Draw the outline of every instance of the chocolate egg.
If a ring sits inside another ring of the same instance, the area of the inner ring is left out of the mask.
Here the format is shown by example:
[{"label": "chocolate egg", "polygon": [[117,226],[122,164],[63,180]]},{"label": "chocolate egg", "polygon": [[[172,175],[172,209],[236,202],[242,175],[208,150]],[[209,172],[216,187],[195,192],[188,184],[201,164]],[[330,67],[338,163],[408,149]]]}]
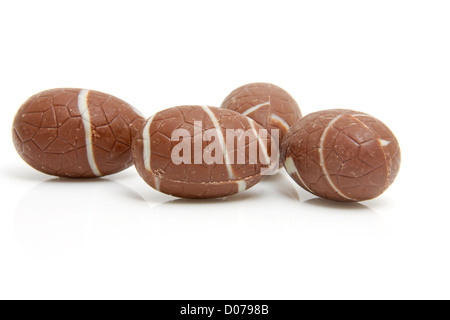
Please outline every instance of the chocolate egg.
[{"label": "chocolate egg", "polygon": [[231,92],[222,103],[221,107],[237,112],[249,117],[268,130],[278,129],[280,141],[291,126],[303,116],[298,105],[291,95],[281,88],[271,83],[252,83],[240,87]]},{"label": "chocolate egg", "polygon": [[52,89],[37,94],[28,99],[19,109],[14,120],[12,130],[15,148],[24,161],[34,168],[44,173],[63,177],[84,178],[96,177],[116,173],[129,167],[132,163],[131,146],[132,140],[139,127],[145,120],[139,112],[127,103],[113,96],[96,91],[83,89]]},{"label": "chocolate egg", "polygon": [[356,111],[336,109],[313,113],[305,117],[295,124],[286,134],[281,146],[281,158],[288,173],[304,189],[320,197],[337,201],[361,201],[375,198],[382,194],[393,182],[397,175],[400,167],[401,155],[397,139],[388,127],[380,121],[370,115]]},{"label": "chocolate egg", "polygon": [[279,163],[277,156],[275,161],[270,157],[278,151],[273,151],[271,138],[264,129],[251,119],[233,111],[224,109],[204,106],[179,106],[159,112],[147,120],[140,133],[133,143],[133,156],[136,168],[141,177],[153,188],[164,193],[178,197],[187,198],[213,198],[229,196],[247,190],[261,180],[263,175],[268,172],[274,162]]}]

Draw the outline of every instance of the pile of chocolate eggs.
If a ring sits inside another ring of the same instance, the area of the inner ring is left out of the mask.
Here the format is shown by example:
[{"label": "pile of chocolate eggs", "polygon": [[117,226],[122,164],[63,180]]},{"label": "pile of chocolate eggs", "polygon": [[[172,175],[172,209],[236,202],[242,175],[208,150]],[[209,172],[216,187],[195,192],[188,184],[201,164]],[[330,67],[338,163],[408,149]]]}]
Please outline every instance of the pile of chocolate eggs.
[{"label": "pile of chocolate eggs", "polygon": [[21,106],[14,119],[12,130],[15,148],[24,161],[37,170],[50,175],[72,178],[95,178],[119,172],[134,164],[140,176],[154,189],[173,196],[185,198],[219,198],[243,192],[256,184],[266,175],[277,173],[280,163],[298,185],[309,192],[326,199],[347,202],[363,201],[379,197],[393,182],[399,172],[401,157],[398,141],[390,129],[382,122],[363,112],[344,109],[335,109],[316,112],[303,117],[298,105],[291,95],[281,88],[269,83],[253,83],[239,87],[227,96],[220,107],[193,105],[179,106],[160,111],[146,120],[142,114],[126,102],[108,94],[86,89],[52,89],[34,95]]}]

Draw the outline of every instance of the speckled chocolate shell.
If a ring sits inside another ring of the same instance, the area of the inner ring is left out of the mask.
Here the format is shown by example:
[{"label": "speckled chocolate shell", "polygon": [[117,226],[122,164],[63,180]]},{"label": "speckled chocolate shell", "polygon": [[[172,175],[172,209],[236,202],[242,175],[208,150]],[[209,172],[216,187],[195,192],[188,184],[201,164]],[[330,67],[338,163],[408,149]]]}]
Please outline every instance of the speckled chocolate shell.
[{"label": "speckled chocolate shell", "polygon": [[270,83],[252,83],[240,87],[231,92],[222,103],[221,107],[237,112],[249,117],[268,130],[275,129],[279,129],[279,137],[281,142],[284,135],[290,127],[302,117],[300,109],[297,103],[291,95],[280,87]]},{"label": "speckled chocolate shell", "polygon": [[[264,169],[270,167],[270,158],[271,142],[270,135],[266,136],[264,144],[258,130],[265,130],[251,119],[233,111],[224,109],[204,106],[179,106],[162,111],[147,120],[140,134],[133,143],[133,155],[136,168],[141,177],[153,188],[164,193],[178,197],[187,198],[213,198],[229,196],[247,190],[261,180]],[[188,163],[178,163],[174,161],[172,156],[175,149],[182,139],[172,139],[174,131],[178,129],[185,130],[192,152],[188,157]],[[211,142],[202,138],[208,130],[218,133],[217,138],[221,155],[218,162],[208,163],[201,155],[207,151]],[[245,147],[239,149],[237,141],[232,149],[227,149],[229,138],[227,134],[227,129],[235,130],[240,129],[248,133],[245,143]],[[260,155],[255,163],[250,163],[249,158],[250,145],[258,149]],[[244,155],[245,163],[238,163],[237,154]],[[200,157],[196,164],[195,148],[200,150]],[[261,155],[266,159],[267,165],[261,161]],[[200,139],[199,145],[195,146],[195,139]]]},{"label": "speckled chocolate shell", "polygon": [[15,117],[12,128],[13,140],[16,150],[26,163],[44,173],[63,177],[84,178],[91,178],[116,173],[129,167],[132,163],[131,146],[132,140],[140,126],[145,120],[141,114],[127,103],[113,96],[96,91],[83,89],[52,89],[37,94],[28,99],[20,108]]},{"label": "speckled chocolate shell", "polygon": [[281,148],[281,157],[287,171],[296,182],[307,191],[324,198],[339,201],[361,201],[375,198],[382,194],[393,182],[399,172],[401,157],[398,141],[390,129],[380,121],[370,115],[355,111],[337,109],[339,110],[329,110],[313,113],[303,118],[290,129],[285,136]]}]

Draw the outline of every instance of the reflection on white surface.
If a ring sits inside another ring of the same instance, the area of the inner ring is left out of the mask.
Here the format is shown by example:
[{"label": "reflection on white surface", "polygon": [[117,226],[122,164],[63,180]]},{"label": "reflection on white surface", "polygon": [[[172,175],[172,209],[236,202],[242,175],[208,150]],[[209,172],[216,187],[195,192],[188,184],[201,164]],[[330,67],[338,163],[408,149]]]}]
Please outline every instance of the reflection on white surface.
[{"label": "reflection on white surface", "polygon": [[[142,192],[143,196],[121,183],[106,178],[85,180],[51,179],[40,183],[24,194],[17,205],[14,220],[14,231],[18,240],[28,253],[37,258],[44,258],[82,250],[92,251],[99,250],[104,253],[126,251],[131,247],[135,250],[149,250],[153,246],[163,243],[182,246],[193,243],[203,247],[205,240],[210,244],[224,245],[232,236],[234,241],[249,241],[262,245],[278,234],[279,240],[298,241],[298,237],[327,235],[344,236],[358,235],[377,236],[385,232],[385,227],[379,215],[371,209],[361,204],[353,203],[336,203],[315,198],[308,198],[309,194],[303,193],[306,200],[302,202],[299,195],[302,190],[291,183],[286,175],[280,174],[267,177],[258,185],[244,193],[222,199],[200,200],[178,199],[163,195],[142,184],[137,184],[136,189]],[[180,243],[180,237],[186,242]]]},{"label": "reflection on white surface", "polygon": [[[149,208],[140,196],[132,190],[117,182],[107,179],[72,180],[55,178],[40,183],[24,194],[17,206],[14,218],[14,230],[18,239],[28,251],[37,256],[43,257],[73,249],[91,242],[103,242],[111,240],[119,241],[130,239],[130,235],[140,226],[139,221],[142,215],[148,214]],[[130,203],[122,200],[125,196],[141,200]]]}]

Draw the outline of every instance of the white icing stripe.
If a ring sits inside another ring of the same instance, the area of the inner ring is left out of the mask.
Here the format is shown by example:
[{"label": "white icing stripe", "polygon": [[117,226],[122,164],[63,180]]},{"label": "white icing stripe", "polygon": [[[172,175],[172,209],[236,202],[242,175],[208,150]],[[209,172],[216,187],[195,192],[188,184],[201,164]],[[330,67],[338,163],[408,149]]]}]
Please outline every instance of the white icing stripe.
[{"label": "white icing stripe", "polygon": [[244,112],[241,114],[246,115],[247,115],[254,112],[255,111],[262,107],[266,105],[270,105],[270,101],[266,102],[265,102],[254,106],[248,109]]},{"label": "white icing stripe", "polygon": [[247,187],[246,182],[245,180],[237,180],[236,182],[238,186],[238,193],[245,191]]},{"label": "white icing stripe", "polygon": [[155,184],[155,188],[157,191],[161,191],[160,190],[161,179],[158,177],[154,175],[153,177],[154,177]]},{"label": "white icing stripe", "polygon": [[144,126],[143,133],[143,156],[145,168],[146,170],[151,171],[151,161],[150,163],[151,157],[151,148],[150,131],[150,127],[154,117],[153,115],[152,117],[148,119],[146,125]]},{"label": "white icing stripe", "polygon": [[132,106],[131,105],[132,110],[137,114],[143,118],[145,118],[144,114],[140,111],[134,107]]},{"label": "white icing stripe", "polygon": [[83,123],[85,134],[85,138],[87,157],[88,162],[93,174],[97,176],[101,176],[101,172],[99,170],[95,161],[92,142],[92,135],[91,122],[90,115],[88,107],[88,100],[89,90],[85,89],[81,89],[79,93],[78,98],[78,109],[81,115]]},{"label": "white icing stripe", "polygon": [[[381,149],[382,149],[391,143],[390,141],[385,140],[378,138],[378,136],[376,132],[375,132],[365,124],[362,120],[357,118],[357,117],[362,116],[370,116],[366,114],[353,114],[352,117],[353,117],[363,126],[368,130],[373,133],[377,140],[378,144],[379,144]],[[388,165],[387,168],[387,176],[385,185],[386,187],[389,185],[390,175],[390,165]],[[385,152],[383,152],[386,161],[390,162],[391,160],[387,157],[386,156]]]},{"label": "white icing stripe", "polygon": [[369,117],[369,115],[368,114],[360,113],[358,114],[353,114],[352,117]]},{"label": "white icing stripe", "polygon": [[306,189],[310,192],[313,193],[312,191],[306,184],[302,178],[292,158],[293,157],[288,157],[285,162],[284,165],[288,174],[293,175],[295,175]]},{"label": "white icing stripe", "polygon": [[265,164],[270,164],[270,160],[271,160],[268,154],[266,146],[263,142],[256,129],[253,122],[254,121],[249,118],[248,117],[248,121],[252,129],[253,133],[257,139],[258,141],[259,149],[260,147],[263,152],[263,153],[265,160]]},{"label": "white icing stripe", "polygon": [[222,148],[222,151],[224,155],[225,163],[228,173],[230,179],[235,179],[234,173],[231,164],[225,142],[225,139],[223,134],[222,129],[216,117],[212,111],[208,106],[202,106],[202,108],[208,115],[212,121],[216,130],[217,130],[218,135],[217,135]]},{"label": "white icing stripe", "polygon": [[340,118],[344,116],[345,115],[340,115],[330,122],[323,132],[321,137],[319,150],[320,158],[320,164],[323,172],[328,182],[332,188],[334,190],[342,197],[348,200],[355,201],[357,201],[356,200],[347,196],[340,191],[333,182],[328,172],[325,164],[324,153],[324,142],[328,132],[331,128]]},{"label": "white icing stripe", "polygon": [[288,123],[283,119],[279,116],[275,114],[271,114],[270,118],[273,120],[277,121],[278,122],[287,130],[289,130],[290,127]]}]

